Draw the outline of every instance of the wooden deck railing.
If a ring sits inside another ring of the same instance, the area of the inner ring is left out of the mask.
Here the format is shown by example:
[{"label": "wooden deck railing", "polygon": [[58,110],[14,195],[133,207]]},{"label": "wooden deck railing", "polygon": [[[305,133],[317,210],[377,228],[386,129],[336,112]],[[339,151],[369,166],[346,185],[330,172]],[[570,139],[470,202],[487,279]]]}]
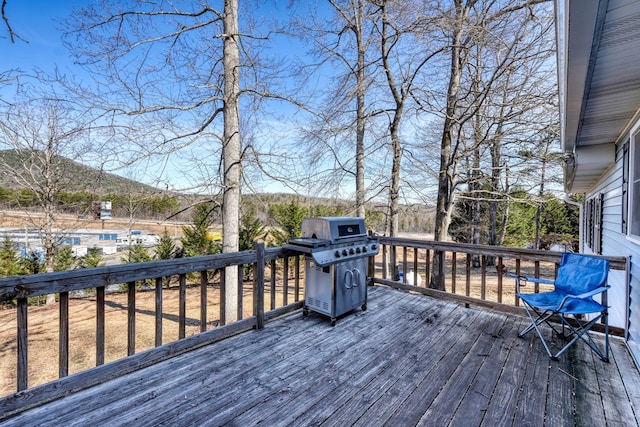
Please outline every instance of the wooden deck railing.
[{"label": "wooden deck railing", "polygon": [[[300,256],[282,248],[265,249],[264,245],[257,245],[252,251],[140,263],[0,279],[0,304],[15,304],[15,314],[16,332],[4,345],[5,349],[15,340],[17,358],[14,395],[0,399],[0,411],[11,411],[93,385],[173,356],[211,343],[243,331],[262,328],[265,321],[302,307],[304,273],[301,269]],[[408,239],[380,237],[381,252],[369,261],[372,282],[446,298],[453,298],[481,305],[507,307],[519,310],[512,280],[506,280],[503,273],[507,270],[514,273],[539,276],[543,273],[553,274],[562,254],[553,252]],[[29,364],[29,298],[53,293],[58,295],[59,311],[57,330],[58,340],[58,381],[42,384],[29,384],[29,373],[39,368]],[[69,376],[70,332],[73,322],[69,315],[70,301],[76,300],[78,292],[90,293],[90,299],[95,299],[95,313],[84,313],[95,320],[95,367]],[[119,285],[126,291],[126,330],[117,331],[119,341],[126,339],[126,353],[116,360],[107,361],[105,330],[108,288]],[[149,348],[136,349],[137,298],[141,298],[142,292],[153,293],[153,308],[144,312],[155,317],[155,332]],[[165,341],[163,331],[163,319],[168,315],[163,298],[167,292],[178,292],[178,314],[170,316],[178,323],[177,339]],[[229,324],[225,319],[226,303],[224,296],[226,286],[238,286],[238,304],[236,308],[238,321]],[[445,291],[436,291],[428,288],[434,257],[438,257],[439,274],[445,278]],[[238,268],[238,283],[226,283],[225,268]],[[613,269],[626,269],[626,258],[609,258]],[[218,292],[219,312],[213,313],[207,298]],[[195,320],[187,315],[188,301],[199,308],[199,317]],[[166,282],[170,277],[177,284],[167,289]],[[140,283],[145,283],[149,289],[140,291]]]},{"label": "wooden deck railing", "polygon": [[[23,392],[34,384],[29,384],[29,374],[42,367],[29,365],[29,301],[34,297],[57,293],[59,310],[58,334],[58,376],[63,379],[69,375],[70,346],[69,339],[73,321],[69,314],[70,300],[81,298],[95,299],[95,366],[100,367],[105,364],[106,295],[110,295],[108,289],[116,287],[126,292],[127,331],[116,331],[123,340],[126,333],[126,356],[136,355],[137,296],[141,295],[140,284],[153,284],[152,289],[143,292],[154,292],[155,300],[153,314],[155,320],[154,349],[146,349],[128,361],[109,365],[103,370],[102,375],[94,373],[91,381],[98,381],[101,376],[110,376],[115,372],[151,364],[163,358],[244,330],[262,328],[266,320],[301,307],[302,289],[300,285],[300,257],[281,248],[266,248],[260,243],[252,251],[120,265],[35,275],[20,276],[0,279],[0,303],[8,310],[15,310],[16,328],[15,343],[17,358],[16,373],[4,372],[3,377],[15,375],[17,392]],[[163,319],[167,316],[162,297],[169,292],[178,292],[178,314],[173,316],[178,324],[177,341],[168,343],[163,342]],[[187,337],[187,287],[199,289],[199,295],[190,305],[199,305],[198,331]],[[227,286],[238,286],[237,323],[221,328],[228,323],[225,318],[226,307],[225,290]],[[238,268],[238,283],[226,283],[225,269],[231,267]],[[210,292],[218,292],[219,312],[211,313]],[[77,379],[68,387],[80,387],[79,381],[86,381],[88,377]],[[171,279],[178,284],[167,289],[166,282]],[[252,314],[244,319],[247,312]],[[253,307],[244,307],[248,303]]]},{"label": "wooden deck railing", "polygon": [[[515,294],[515,280],[505,276],[507,272],[526,276],[554,278],[562,256],[561,252],[447,242],[413,239],[380,237],[381,250],[376,259],[373,282],[441,297],[455,296],[457,300],[466,300],[475,304],[519,312],[521,310],[510,310],[510,307],[518,307],[520,303]],[[436,264],[446,289],[439,291],[430,288],[434,257],[438,257]],[[623,257],[606,257],[610,262],[611,269],[622,270],[627,269],[627,259]],[[535,284],[534,292],[540,291],[540,285]]]}]

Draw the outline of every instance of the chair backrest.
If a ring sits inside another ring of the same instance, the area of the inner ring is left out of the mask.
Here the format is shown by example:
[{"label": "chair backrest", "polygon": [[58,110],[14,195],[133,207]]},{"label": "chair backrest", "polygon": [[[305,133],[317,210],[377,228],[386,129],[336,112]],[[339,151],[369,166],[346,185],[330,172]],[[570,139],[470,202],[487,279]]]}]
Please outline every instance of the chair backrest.
[{"label": "chair backrest", "polygon": [[575,294],[581,294],[605,285],[606,284],[609,270],[609,261],[605,259],[582,254],[564,253],[562,259],[555,282],[555,287],[566,293]]}]

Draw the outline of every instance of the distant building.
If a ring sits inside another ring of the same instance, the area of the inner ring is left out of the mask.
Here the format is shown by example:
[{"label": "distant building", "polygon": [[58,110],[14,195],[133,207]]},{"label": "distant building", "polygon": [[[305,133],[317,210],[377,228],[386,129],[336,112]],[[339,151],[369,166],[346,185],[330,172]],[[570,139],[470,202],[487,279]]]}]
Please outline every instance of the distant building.
[{"label": "distant building", "polygon": [[[144,230],[139,230],[113,229],[79,229],[71,231],[54,229],[53,233],[58,240],[58,245],[71,246],[74,256],[79,257],[86,255],[88,248],[98,248],[103,255],[113,254],[120,250],[125,250],[134,245],[141,245],[147,247],[152,247],[158,244],[160,239],[157,235],[149,233]],[[36,229],[12,228],[0,228],[0,239],[7,235],[23,255],[29,252],[44,252],[40,233]]]}]

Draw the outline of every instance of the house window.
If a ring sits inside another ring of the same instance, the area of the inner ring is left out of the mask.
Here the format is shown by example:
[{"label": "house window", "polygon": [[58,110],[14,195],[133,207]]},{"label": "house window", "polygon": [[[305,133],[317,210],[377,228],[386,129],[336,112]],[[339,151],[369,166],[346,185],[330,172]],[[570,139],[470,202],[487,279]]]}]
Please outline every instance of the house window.
[{"label": "house window", "polygon": [[640,239],[640,131],[631,138],[631,148],[630,153],[631,157],[630,168],[630,181],[629,179],[630,189],[629,193],[630,199],[628,205],[628,234]]}]

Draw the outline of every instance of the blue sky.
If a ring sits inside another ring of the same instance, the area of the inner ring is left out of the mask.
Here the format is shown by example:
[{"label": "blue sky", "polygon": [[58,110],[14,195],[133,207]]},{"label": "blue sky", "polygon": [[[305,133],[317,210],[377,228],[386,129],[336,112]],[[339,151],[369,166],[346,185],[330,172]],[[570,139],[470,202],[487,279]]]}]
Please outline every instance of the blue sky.
[{"label": "blue sky", "polygon": [[27,42],[17,39],[11,44],[6,29],[3,25],[0,32],[0,54],[2,70],[18,68],[26,72],[30,71],[34,68],[39,68],[46,71],[52,71],[56,64],[61,68],[72,66],[72,62],[61,42],[61,32],[56,28],[60,25],[56,21],[68,17],[74,6],[88,3],[84,1],[19,0],[8,0],[5,10],[14,31]]},{"label": "blue sky", "polygon": [[[0,70],[19,70],[27,74],[37,69],[51,74],[57,65],[62,74],[80,76],[85,72],[79,67],[75,67],[72,59],[61,41],[61,20],[67,19],[74,9],[91,3],[91,0],[7,0],[6,13],[14,32],[20,37],[11,44],[5,25],[0,25]],[[288,18],[287,0],[258,0],[261,12],[265,18]],[[304,47],[295,44],[290,40],[284,40],[285,45],[274,48],[280,52],[293,56],[304,55]],[[318,0],[300,0],[295,6],[304,10],[314,4]],[[164,167],[157,166],[164,176],[179,167],[169,164]],[[183,185],[184,177],[172,177],[173,184],[178,186]],[[277,44],[281,38],[275,36],[274,40]],[[269,180],[264,180],[263,184],[269,186]],[[138,177],[139,180],[146,181],[145,177]],[[125,173],[123,171],[113,171],[119,174]],[[284,190],[277,185],[279,191]]]}]

